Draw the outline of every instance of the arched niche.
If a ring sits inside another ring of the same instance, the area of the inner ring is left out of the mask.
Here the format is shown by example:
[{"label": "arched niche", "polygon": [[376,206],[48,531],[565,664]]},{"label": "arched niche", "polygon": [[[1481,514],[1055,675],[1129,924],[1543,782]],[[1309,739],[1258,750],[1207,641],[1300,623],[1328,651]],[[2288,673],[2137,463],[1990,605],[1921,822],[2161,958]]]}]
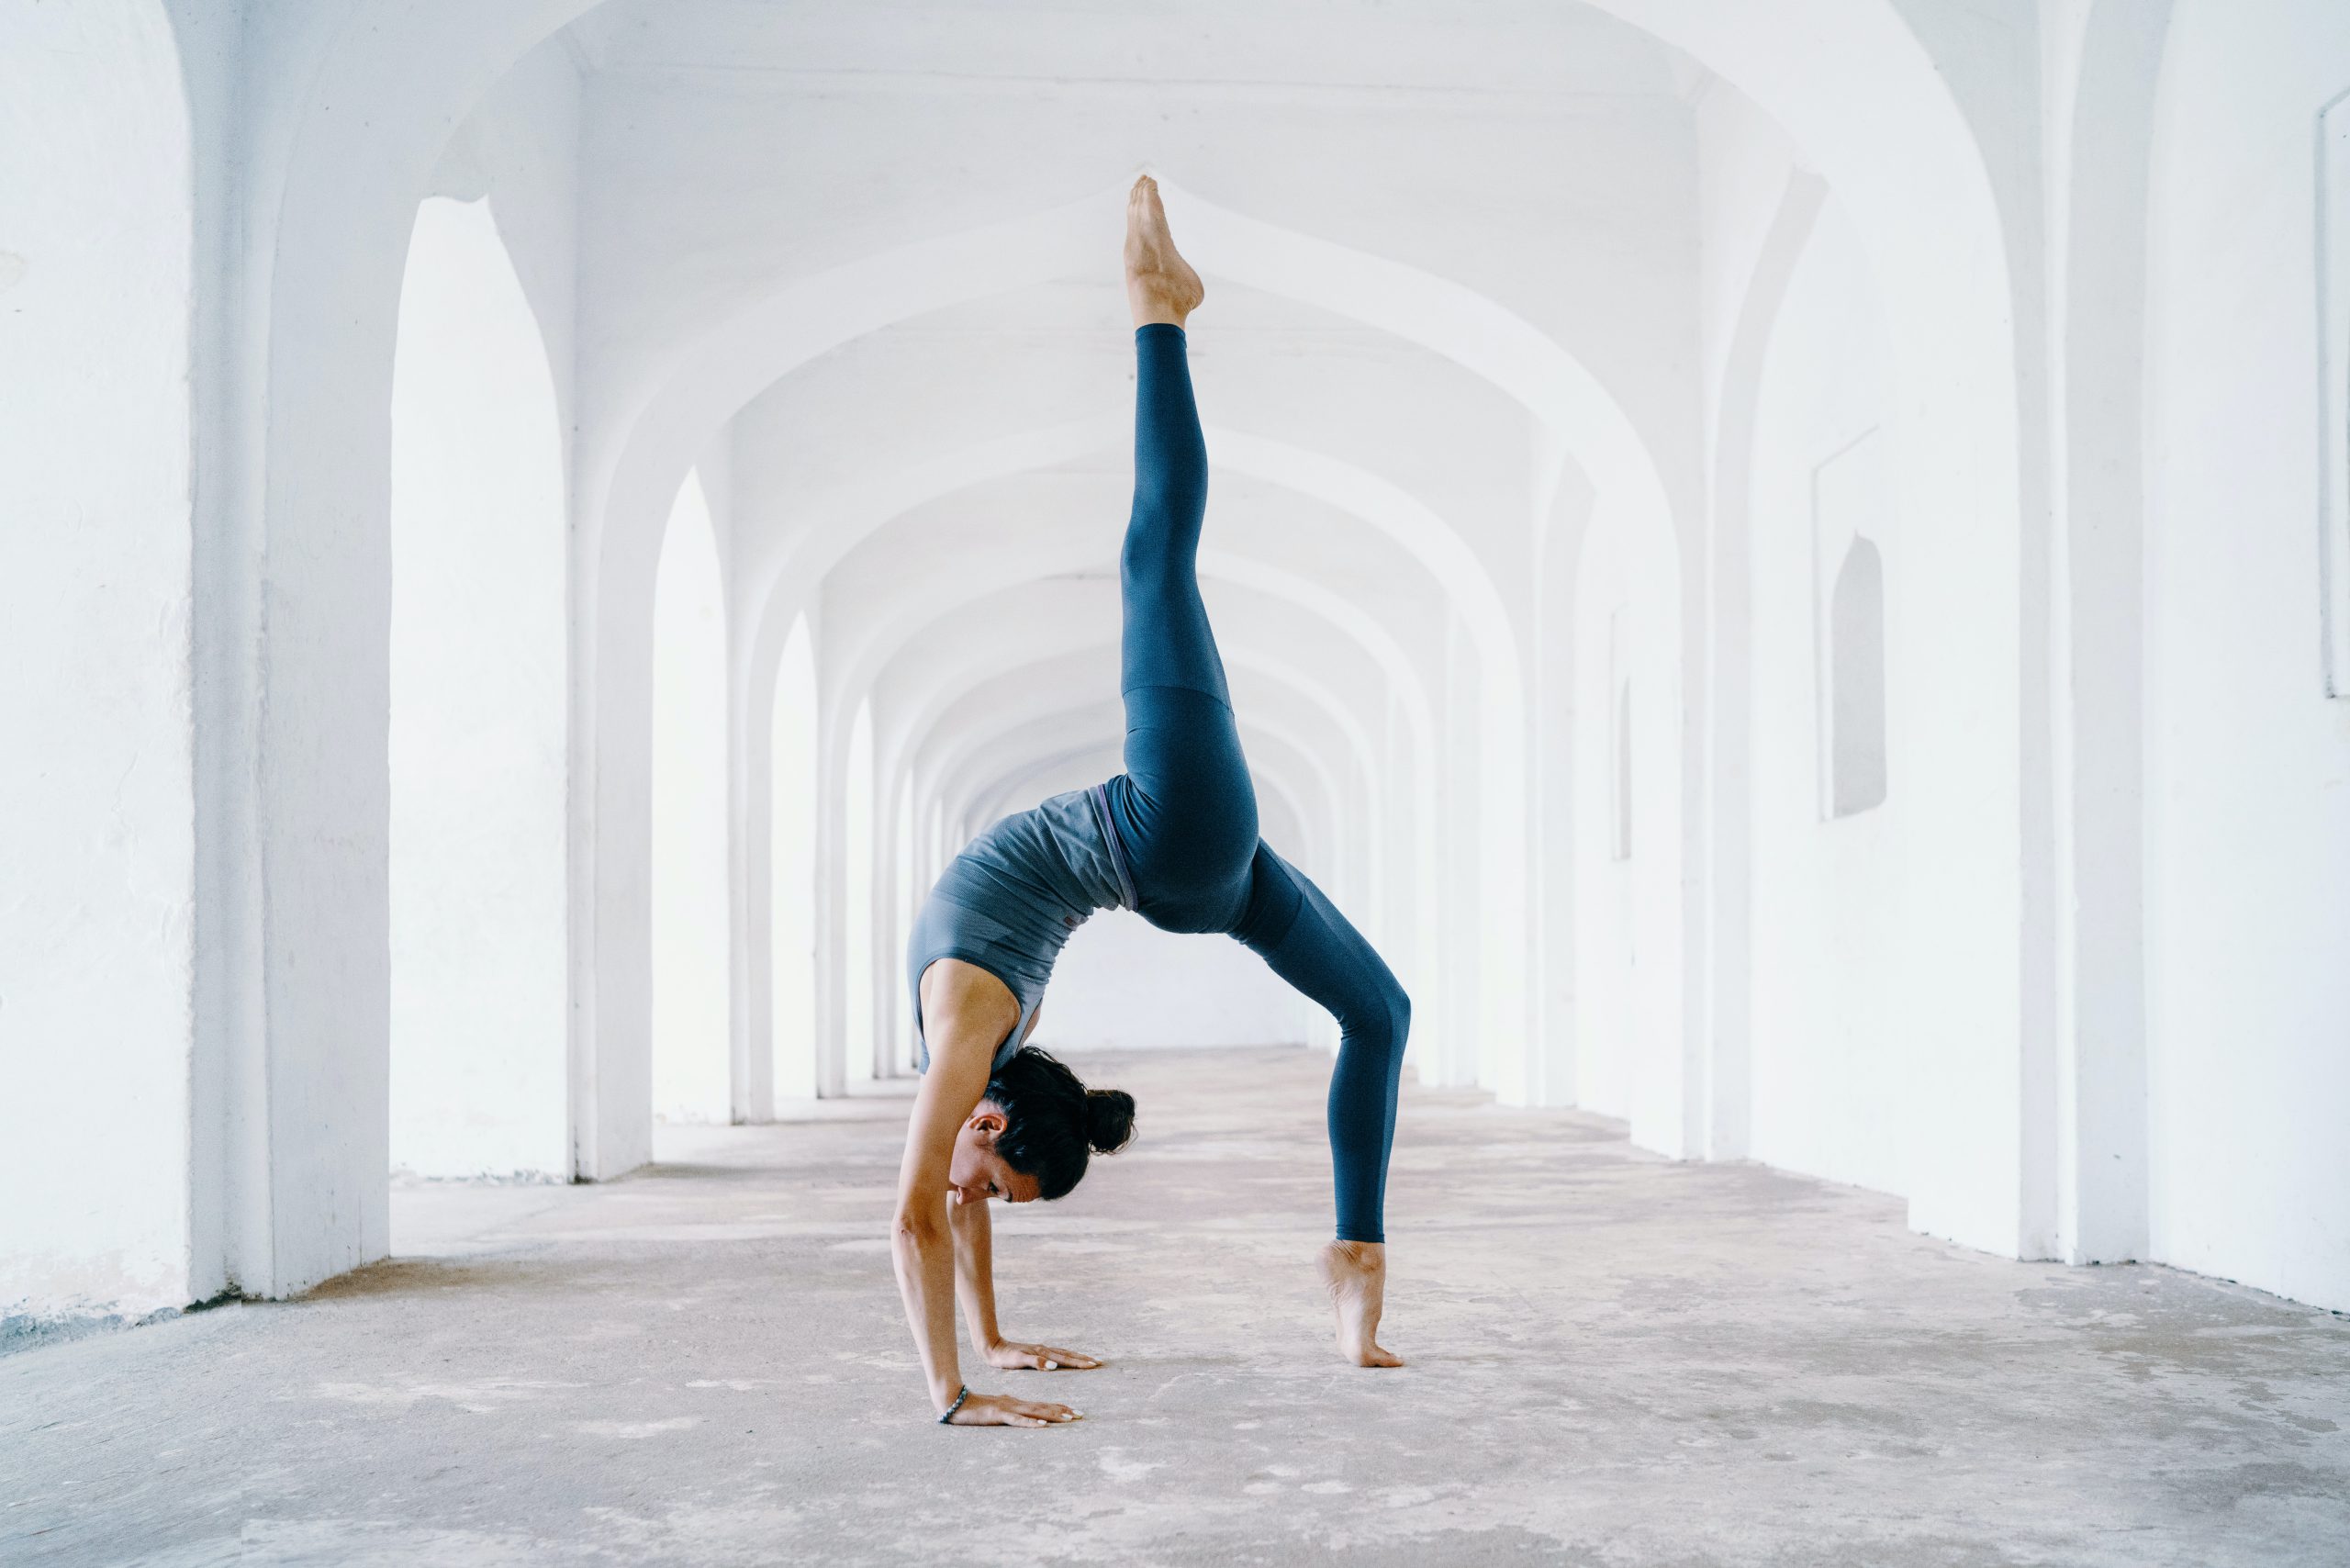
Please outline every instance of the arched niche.
[{"label": "arched niche", "polygon": [[1830,588],[1828,618],[1827,762],[1826,805],[1830,817],[1851,816],[1884,804],[1887,790],[1885,588],[1884,559],[1874,542],[1856,532],[1850,541]]}]

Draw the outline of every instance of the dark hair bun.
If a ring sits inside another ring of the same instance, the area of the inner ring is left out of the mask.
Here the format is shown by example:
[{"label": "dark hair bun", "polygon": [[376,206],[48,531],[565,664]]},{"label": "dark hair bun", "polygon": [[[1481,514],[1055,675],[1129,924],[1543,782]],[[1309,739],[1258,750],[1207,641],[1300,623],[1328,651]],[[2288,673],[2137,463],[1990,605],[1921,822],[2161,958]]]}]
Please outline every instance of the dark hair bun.
[{"label": "dark hair bun", "polygon": [[1084,1117],[1087,1140],[1096,1153],[1106,1154],[1113,1152],[1128,1143],[1133,1134],[1136,1103],[1131,1093],[1117,1090],[1087,1090],[1084,1100]]},{"label": "dark hair bun", "polygon": [[1023,1046],[993,1072],[986,1095],[1005,1116],[1005,1126],[996,1141],[996,1149],[1012,1170],[1035,1177],[1041,1198],[1049,1201],[1064,1196],[1082,1180],[1091,1151],[1109,1153],[1126,1144],[1132,1134],[1135,1111],[1134,1097],[1121,1091],[1088,1090],[1067,1065],[1038,1047]]}]

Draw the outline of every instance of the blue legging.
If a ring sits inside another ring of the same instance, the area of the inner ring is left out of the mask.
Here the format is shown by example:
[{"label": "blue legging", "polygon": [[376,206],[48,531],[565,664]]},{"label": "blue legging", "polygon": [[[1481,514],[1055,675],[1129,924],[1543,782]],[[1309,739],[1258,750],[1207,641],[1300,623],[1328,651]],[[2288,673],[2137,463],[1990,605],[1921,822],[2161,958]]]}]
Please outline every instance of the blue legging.
[{"label": "blue legging", "polygon": [[1121,564],[1124,603],[1122,690],[1126,720],[1123,773],[1106,790],[1143,917],[1164,930],[1229,934],[1260,956],[1280,977],[1335,1016],[1342,1034],[1326,1103],[1339,1239],[1382,1243],[1383,1196],[1409,1014],[1408,997],[1379,955],[1310,879],[1282,860],[1259,837],[1254,792],[1195,570],[1209,473],[1181,327],[1157,323],[1137,328],[1136,485]]}]

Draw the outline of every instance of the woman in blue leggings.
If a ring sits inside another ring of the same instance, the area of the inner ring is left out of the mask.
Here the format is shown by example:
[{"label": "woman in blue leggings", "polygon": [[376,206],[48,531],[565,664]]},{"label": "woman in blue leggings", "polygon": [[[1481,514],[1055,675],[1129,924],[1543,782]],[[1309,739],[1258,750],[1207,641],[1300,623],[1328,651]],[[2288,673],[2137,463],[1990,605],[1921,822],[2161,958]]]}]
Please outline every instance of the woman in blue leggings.
[{"label": "woman in blue leggings", "polygon": [[1053,963],[1071,932],[1098,908],[1127,907],[1165,931],[1230,934],[1339,1022],[1342,1036],[1326,1104],[1336,1188],[1336,1238],[1320,1255],[1342,1356],[1360,1366],[1402,1365],[1375,1342],[1385,1279],[1382,1205],[1409,1015],[1408,999],[1382,958],[1314,884],[1259,838],[1255,798],[1195,570],[1209,470],[1187,365],[1184,319],[1204,297],[1198,276],[1174,250],[1154,180],[1143,176],[1131,194],[1125,263],[1138,358],[1135,503],[1122,550],[1124,774],[998,822],[946,869],[915,920],[908,958],[923,1081],[915,1098],[891,1238],[901,1292],[941,1420],[951,1424],[1037,1426],[1077,1418],[1067,1406],[970,1393],[959,1375],[953,1317],[958,1295],[974,1346],[994,1368],[1092,1368],[1094,1359],[1051,1346],[1004,1340],[994,1319],[988,1200],[1058,1199],[1082,1179],[1090,1152],[1111,1153],[1131,1136],[1135,1102],[1120,1091],[1089,1090],[1058,1059],[1027,1044]]}]

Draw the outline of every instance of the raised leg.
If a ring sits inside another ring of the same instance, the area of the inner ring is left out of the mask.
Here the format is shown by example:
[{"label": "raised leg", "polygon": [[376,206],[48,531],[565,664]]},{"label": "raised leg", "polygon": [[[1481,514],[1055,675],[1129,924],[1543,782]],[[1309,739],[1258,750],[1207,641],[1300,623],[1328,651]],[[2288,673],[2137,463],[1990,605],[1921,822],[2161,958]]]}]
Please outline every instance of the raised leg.
[{"label": "raised leg", "polygon": [[1236,916],[1258,834],[1256,804],[1215,641],[1199,588],[1196,561],[1206,501],[1209,464],[1189,372],[1183,318],[1200,300],[1198,280],[1174,250],[1153,182],[1138,180],[1129,210],[1128,285],[1136,308],[1136,493],[1121,555],[1123,606],[1121,688],[1125,711],[1125,775],[1110,786],[1110,803],[1147,916],[1169,930],[1225,930]]}]

